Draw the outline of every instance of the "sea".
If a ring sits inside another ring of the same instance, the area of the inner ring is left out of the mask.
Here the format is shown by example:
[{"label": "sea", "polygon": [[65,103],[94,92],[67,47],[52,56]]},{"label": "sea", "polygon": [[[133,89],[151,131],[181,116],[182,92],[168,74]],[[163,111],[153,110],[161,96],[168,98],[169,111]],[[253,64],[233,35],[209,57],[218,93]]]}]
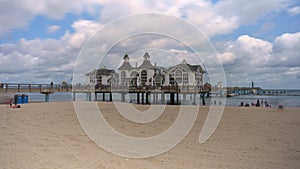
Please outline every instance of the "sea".
[{"label": "sea", "polygon": [[[239,106],[243,101],[244,105],[247,103],[251,105],[251,103],[256,103],[258,99],[261,103],[263,101],[264,103],[266,100],[268,104],[272,106],[278,106],[276,105],[281,104],[287,107],[300,107],[300,95],[294,96],[273,96],[253,95],[238,95],[240,96],[227,97],[226,100],[226,106]],[[73,101],[73,94],[68,92],[59,92],[50,95],[50,102],[58,102]],[[29,102],[44,102],[45,100],[45,95],[38,93],[17,93],[20,94],[24,94],[28,95],[29,99]],[[125,100],[127,102],[136,103],[136,95],[134,94],[127,94]],[[86,94],[82,93],[76,93],[76,101],[84,101],[88,98],[86,98]],[[214,104],[214,98],[205,98],[205,101],[206,105],[210,105]],[[121,97],[120,94],[113,94],[113,100],[116,101],[121,101]],[[201,100],[199,95],[197,95],[196,100],[196,104],[198,105],[202,105],[202,100]],[[191,104],[193,99],[192,100],[192,95],[186,97],[187,104]],[[100,102],[100,99],[102,99],[102,95],[98,94],[97,98],[98,98]],[[109,96],[110,95],[106,95],[106,99],[108,102]],[[182,95],[180,95],[178,100],[182,100]],[[91,100],[95,100],[93,93],[92,96]],[[166,95],[166,100],[168,100],[170,96]],[[158,96],[158,100],[160,100],[160,96]],[[153,97],[152,100],[153,102]]]}]

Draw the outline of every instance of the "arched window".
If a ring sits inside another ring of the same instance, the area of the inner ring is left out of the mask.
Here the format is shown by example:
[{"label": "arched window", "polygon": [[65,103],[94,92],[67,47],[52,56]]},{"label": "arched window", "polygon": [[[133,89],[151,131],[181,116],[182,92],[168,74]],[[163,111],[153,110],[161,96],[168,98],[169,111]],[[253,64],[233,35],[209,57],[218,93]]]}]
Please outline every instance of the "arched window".
[{"label": "arched window", "polygon": [[175,71],[175,80],[177,84],[182,84],[182,71],[178,69]]},{"label": "arched window", "polygon": [[185,72],[183,74],[183,84],[188,84],[189,83],[188,74],[189,73]]},{"label": "arched window", "polygon": [[147,72],[148,71],[144,70],[142,71],[141,72],[141,85],[146,85],[147,83]]},{"label": "arched window", "polygon": [[135,71],[131,73],[130,76],[130,85],[133,86],[137,86],[137,82],[139,75],[139,74]]},{"label": "arched window", "polygon": [[121,73],[121,85],[125,86],[126,84],[126,73],[127,72],[123,71]]},{"label": "arched window", "polygon": [[174,74],[169,74],[169,83],[170,85],[174,85],[175,81],[174,76]]},{"label": "arched window", "polygon": [[154,84],[155,86],[159,86],[162,85],[162,77],[158,76],[157,75],[154,79]]}]

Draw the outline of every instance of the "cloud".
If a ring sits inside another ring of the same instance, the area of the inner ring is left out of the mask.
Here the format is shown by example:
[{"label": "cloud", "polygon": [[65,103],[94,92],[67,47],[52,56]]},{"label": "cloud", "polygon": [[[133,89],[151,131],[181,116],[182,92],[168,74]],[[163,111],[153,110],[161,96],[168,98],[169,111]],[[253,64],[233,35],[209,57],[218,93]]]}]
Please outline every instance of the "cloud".
[{"label": "cloud", "polygon": [[[48,82],[54,79],[58,81],[69,80],[81,48],[88,39],[92,35],[106,24],[114,19],[128,15],[146,12],[160,12],[183,18],[190,22],[206,35],[210,37],[229,34],[243,25],[255,23],[272,12],[278,12],[286,9],[289,5],[290,0],[263,0],[258,3],[254,1],[248,1],[232,0],[212,2],[204,0],[175,1],[127,1],[89,0],[79,0],[71,3],[66,1],[41,1],[25,0],[21,2],[16,0],[1,1],[0,12],[0,23],[5,23],[5,26],[0,27],[0,36],[6,35],[18,29],[26,28],[37,14],[56,20],[63,19],[66,13],[78,15],[86,13],[96,18],[99,22],[88,20],[76,20],[71,26],[73,30],[67,30],[63,36],[56,39],[35,39],[31,40],[21,39],[13,44],[0,44],[0,79],[12,81],[25,82],[29,80],[37,82]],[[240,36],[235,40],[227,42],[219,42],[220,58],[227,74],[229,84],[245,85],[252,80],[262,83],[279,85],[288,79],[293,79],[295,84],[299,84],[299,78],[294,77],[299,70],[299,40],[300,33],[291,33],[277,36],[274,41],[270,42],[247,35]],[[142,49],[149,50],[154,62],[162,62],[166,65],[176,64],[184,58],[188,58],[189,63],[198,63],[192,56],[191,51],[173,40],[162,37],[133,37],[119,43],[104,60],[103,64],[118,65],[125,51],[131,53],[133,63],[140,60],[134,58],[139,56],[143,53]],[[103,44],[97,43],[93,44],[95,51],[89,51],[90,54],[97,55],[99,51],[108,50],[107,43],[120,34],[116,29],[112,29],[102,36]],[[131,24],[123,25],[125,30],[140,27],[158,28],[158,25],[149,25],[148,20],[142,20],[137,24]],[[195,43],[199,43],[199,39],[190,35],[186,29],[178,34],[185,34],[187,38]],[[299,7],[293,7],[288,10],[292,16],[298,14]],[[214,55],[207,55],[203,52],[199,54],[205,61],[209,61]],[[59,30],[58,25],[53,25],[47,28],[49,33]],[[262,27],[263,32],[273,28],[271,23]],[[170,23],[168,27],[161,28],[165,30],[173,30],[177,27]],[[166,50],[160,52],[165,55],[160,55],[157,48]],[[86,64],[86,69],[91,65]]]},{"label": "cloud", "polygon": [[59,30],[60,28],[60,26],[58,25],[52,25],[48,27],[47,28],[47,32],[49,33],[53,33]]},{"label": "cloud", "polygon": [[79,15],[83,13],[87,13],[99,19],[99,20],[103,25],[115,19],[129,15],[147,12],[158,12],[184,18],[197,26],[202,31],[209,36],[221,35],[230,33],[234,30],[243,25],[255,22],[260,18],[271,12],[283,10],[288,4],[289,0],[279,0],[275,1],[271,0],[263,0],[258,3],[254,1],[245,1],[235,0],[219,1],[214,3],[204,0],[193,0],[183,1],[179,0],[169,1],[151,1],[151,3],[146,1],[129,1],[89,0],[78,0],[71,3],[66,1],[43,1],[25,0],[20,3],[18,0],[7,1],[1,2],[0,11],[0,23],[5,23],[5,26],[0,27],[0,37],[15,30],[26,28],[35,16],[39,15],[56,20],[62,19],[66,13],[69,13]]},{"label": "cloud", "polygon": [[288,13],[292,16],[294,16],[300,14],[300,6],[296,6],[288,9]]},{"label": "cloud", "polygon": [[64,80],[69,81],[72,75],[78,54],[85,41],[96,31],[103,25],[87,20],[81,20],[73,23],[72,27],[74,30],[73,34],[68,31],[58,40],[52,39],[41,40],[37,39],[32,40],[20,39],[16,44],[0,44],[0,56],[1,60],[0,65],[0,79],[8,80],[10,82],[26,82],[33,81],[36,83],[47,83],[51,81],[55,81],[59,83]]},{"label": "cloud", "polygon": [[[300,63],[299,58],[299,53],[300,51],[298,45],[300,42],[300,32],[296,33],[290,34],[283,34],[275,38],[274,42],[270,42],[247,35],[243,35],[239,37],[234,41],[224,43],[223,49],[221,44],[217,44],[217,47],[220,51],[220,56],[223,63],[226,74],[228,84],[231,85],[244,86],[250,83],[252,80],[264,87],[282,88],[287,87],[295,88],[295,85],[300,83],[298,76]],[[291,83],[287,83],[288,80]]]}]

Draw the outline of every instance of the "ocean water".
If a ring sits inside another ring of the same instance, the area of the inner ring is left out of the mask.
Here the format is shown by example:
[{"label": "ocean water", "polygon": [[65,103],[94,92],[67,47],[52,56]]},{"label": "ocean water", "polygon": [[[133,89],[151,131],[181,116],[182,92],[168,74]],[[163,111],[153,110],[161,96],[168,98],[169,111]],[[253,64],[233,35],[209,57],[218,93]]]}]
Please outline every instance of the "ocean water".
[{"label": "ocean water", "polygon": [[[279,105],[277,104],[281,104],[287,107],[300,107],[300,96],[271,96],[251,95],[242,95],[238,96],[230,97],[226,98],[226,105],[229,106],[239,106],[242,101],[245,105],[247,103],[251,105],[251,103],[256,103],[257,100],[262,100],[266,101],[273,106],[273,107]],[[55,102],[72,101],[72,93],[64,92],[66,93],[60,92],[62,93],[55,93],[50,95],[50,102]],[[45,100],[45,96],[43,94],[37,93],[18,93],[21,94],[27,94],[29,97],[29,102],[42,102]],[[134,94],[128,94],[130,95],[126,95],[125,101],[127,102],[131,102],[136,103],[136,95]],[[86,99],[86,94],[82,93],[76,93],[76,100],[81,101],[85,101]],[[121,97],[120,94],[113,94],[113,100],[116,101],[121,101]],[[205,99],[206,105],[210,105],[214,102],[214,98],[207,98]],[[186,99],[187,103],[191,104],[193,100],[191,96],[192,95],[187,95]],[[202,105],[202,100],[201,100],[199,95],[197,95],[196,100],[196,104],[198,105]],[[98,100],[102,100],[102,94],[98,94]],[[169,96],[170,95],[166,94],[166,101],[169,100]],[[108,100],[110,95],[106,94],[106,100]],[[180,95],[178,99],[182,100],[182,95]],[[92,94],[92,98],[90,99],[94,100],[94,94]],[[158,95],[158,100],[161,100],[160,95]],[[153,101],[153,97],[151,97],[152,103]]]}]

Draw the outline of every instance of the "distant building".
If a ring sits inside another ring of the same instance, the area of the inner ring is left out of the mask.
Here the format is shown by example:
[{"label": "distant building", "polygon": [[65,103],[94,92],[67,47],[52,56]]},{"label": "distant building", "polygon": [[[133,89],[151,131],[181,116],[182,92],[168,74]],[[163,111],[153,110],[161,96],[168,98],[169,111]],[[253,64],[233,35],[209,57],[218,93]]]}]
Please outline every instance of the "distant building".
[{"label": "distant building", "polygon": [[118,78],[116,72],[113,70],[108,69],[104,68],[99,68],[101,69],[94,70],[86,74],[87,78],[87,83],[91,85],[97,85],[95,84],[104,85],[115,85],[117,84],[117,80]]},{"label": "distant building", "polygon": [[187,63],[186,60],[183,60],[180,64],[173,66],[172,66],[165,71],[166,73],[165,75],[166,79],[165,84],[168,85],[168,84],[175,85],[173,84],[181,86],[184,85],[197,85],[202,86],[203,84],[203,74],[205,73],[200,65],[192,65]]},{"label": "distant building", "polygon": [[186,60],[184,60],[179,64],[170,67],[166,69],[155,64],[153,65],[150,60],[150,56],[148,52],[146,52],[143,57],[144,59],[142,64],[138,66],[137,63],[134,68],[129,62],[130,58],[129,58],[128,54],[125,54],[122,65],[117,69],[118,73],[113,70],[102,68],[91,72],[87,74],[87,78],[88,84],[93,84],[108,85],[131,86],[135,86],[154,85],[159,86],[163,85],[165,86],[172,85],[176,85],[180,86],[189,85],[196,86],[194,85],[203,86],[203,75],[205,72],[200,65],[194,65],[188,64]]},{"label": "distant building", "polygon": [[[161,74],[161,68],[154,65],[150,62],[150,56],[148,52],[146,52],[143,57],[144,58],[143,63],[139,66],[132,67],[129,62],[129,57],[127,53],[123,58],[123,64],[118,68],[119,74],[119,85],[126,86],[130,85],[134,86],[138,86],[158,84],[158,82],[154,82],[156,76],[156,81],[158,78],[157,74]],[[161,84],[162,83],[161,79],[159,79]]]}]

